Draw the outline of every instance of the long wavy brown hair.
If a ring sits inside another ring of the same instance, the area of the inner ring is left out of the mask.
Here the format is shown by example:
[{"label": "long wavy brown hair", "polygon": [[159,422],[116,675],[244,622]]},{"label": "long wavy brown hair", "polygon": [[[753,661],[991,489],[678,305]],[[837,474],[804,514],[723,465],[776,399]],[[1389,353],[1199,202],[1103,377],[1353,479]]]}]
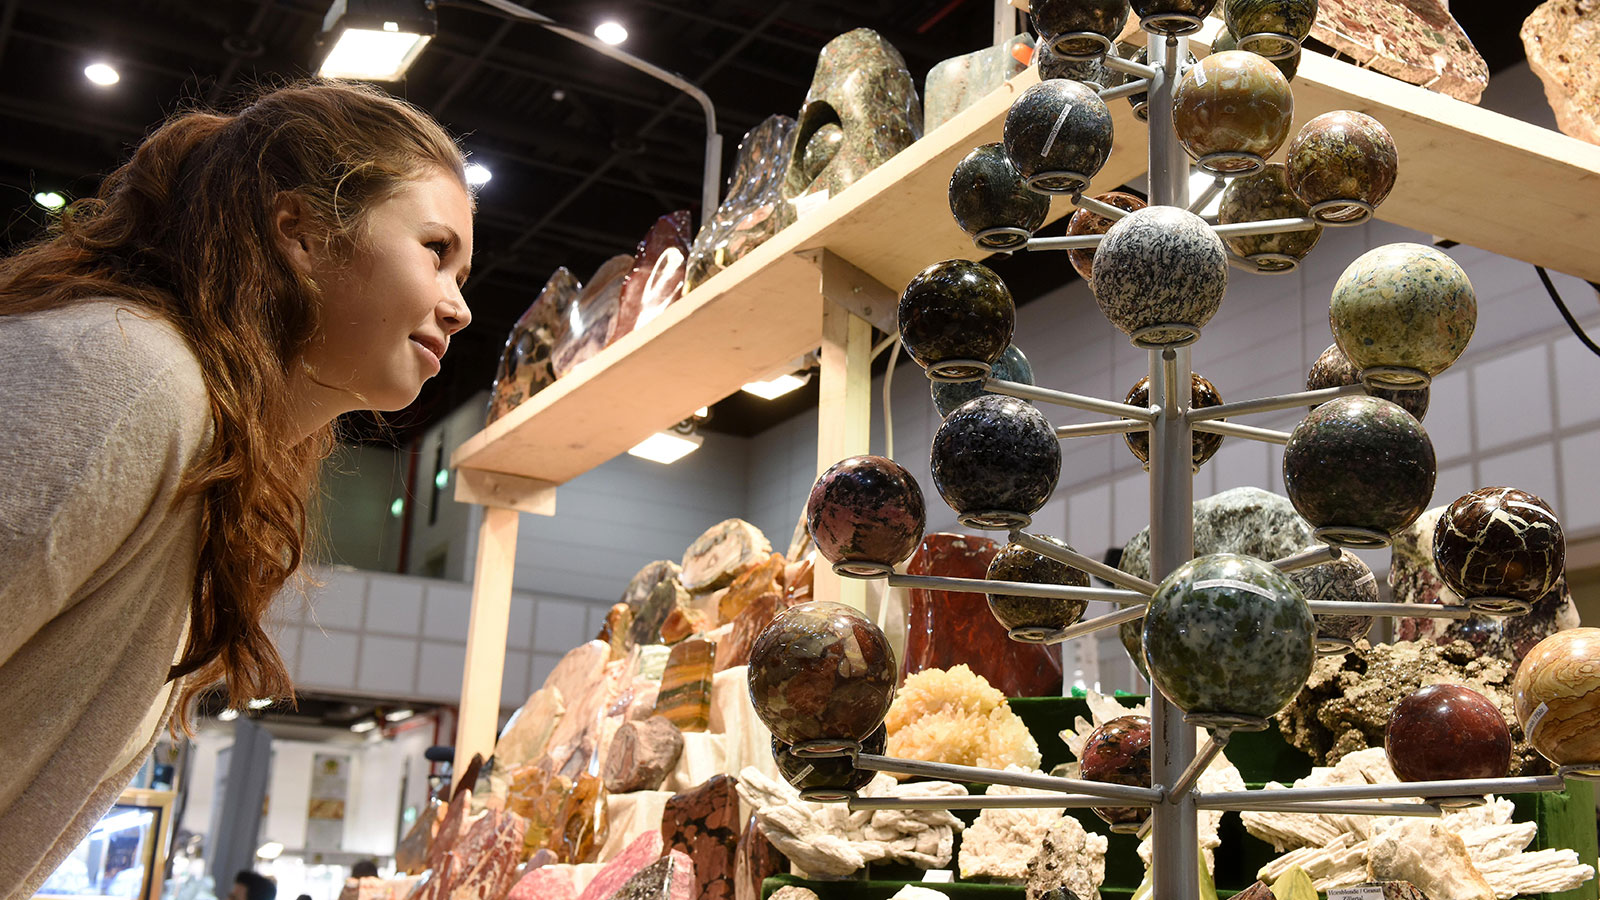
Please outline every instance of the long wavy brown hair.
[{"label": "long wavy brown hair", "polygon": [[214,437],[185,478],[180,498],[201,497],[199,549],[187,643],[168,679],[184,679],[177,722],[188,731],[196,695],[225,679],[230,704],[292,695],[292,683],[262,620],[274,597],[300,565],[308,533],[308,508],[320,466],[335,442],[331,425],[303,438],[290,426],[289,377],[319,330],[319,297],[316,286],[290,266],[273,238],[273,214],[285,194],[298,198],[312,234],[345,255],[359,247],[368,210],[406,184],[443,168],[465,181],[463,155],[451,137],[426,114],[373,88],[318,79],[270,90],[229,115],[194,110],[174,116],[151,134],[126,163],[106,178],[96,196],[70,204],[47,236],[0,263],[0,316],[50,309],[91,298],[116,297],[166,318],[184,336],[199,360],[209,392]]}]

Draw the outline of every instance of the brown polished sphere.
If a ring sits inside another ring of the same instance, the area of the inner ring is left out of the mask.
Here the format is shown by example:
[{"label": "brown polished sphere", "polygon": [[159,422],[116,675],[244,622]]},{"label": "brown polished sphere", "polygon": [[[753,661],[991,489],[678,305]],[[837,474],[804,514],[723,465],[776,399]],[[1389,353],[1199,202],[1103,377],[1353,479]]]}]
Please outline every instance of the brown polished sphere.
[{"label": "brown polished sphere", "polygon": [[1331,222],[1353,222],[1364,218],[1387,197],[1397,178],[1398,154],[1394,141],[1382,124],[1371,116],[1348,110],[1338,110],[1317,116],[1303,126],[1288,147],[1287,170],[1290,186],[1318,217]]},{"label": "brown polished sphere", "polygon": [[1509,771],[1512,741],[1508,725],[1500,710],[1484,696],[1461,685],[1435,684],[1412,693],[1397,703],[1385,732],[1385,750],[1392,768],[1400,779],[1406,782],[1505,777]]},{"label": "brown polished sphere", "polygon": [[1600,665],[1600,628],[1581,627],[1561,630],[1541,640],[1520,663],[1512,683],[1514,710],[1529,743],[1544,757],[1557,765],[1600,766]]},{"label": "brown polished sphere", "polygon": [[[1146,716],[1128,715],[1107,721],[1091,733],[1085,742],[1081,760],[1081,776],[1083,780],[1148,788],[1151,784],[1151,722]],[[1150,808],[1132,807],[1128,808],[1093,808],[1094,813],[1119,831],[1136,829],[1149,816]]]},{"label": "brown polished sphere", "polygon": [[[1223,442],[1223,435],[1197,431],[1192,433],[1192,466],[1196,471],[1217,452]],[[1191,408],[1201,408],[1221,405],[1223,401],[1214,385],[1209,380],[1197,373],[1191,373]],[[1125,434],[1125,440],[1131,452],[1147,467],[1149,463],[1149,433],[1144,430]],[[1150,406],[1149,376],[1143,376],[1128,393],[1124,402],[1130,405],[1144,407]]]},{"label": "brown polished sphere", "polygon": [[893,652],[883,632],[862,613],[841,603],[814,600],[784,610],[760,633],[751,649],[748,680],[751,701],[760,718],[777,739],[792,745],[815,740],[849,742],[865,740],[884,720],[895,693],[896,667]]},{"label": "brown polished sphere", "polygon": [[1287,80],[1277,68],[1258,54],[1234,50],[1210,55],[1185,74],[1174,96],[1174,123],[1180,143],[1204,168],[1217,173],[1242,174],[1257,170],[1288,138],[1293,116],[1293,96]]}]

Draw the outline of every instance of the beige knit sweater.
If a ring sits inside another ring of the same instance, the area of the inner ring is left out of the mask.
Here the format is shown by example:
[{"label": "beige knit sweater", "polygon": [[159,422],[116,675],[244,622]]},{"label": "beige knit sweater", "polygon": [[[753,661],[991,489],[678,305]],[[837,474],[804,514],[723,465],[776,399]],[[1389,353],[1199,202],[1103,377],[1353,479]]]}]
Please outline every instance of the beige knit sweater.
[{"label": "beige knit sweater", "polygon": [[44,313],[0,317],[0,585],[0,898],[26,899],[79,842],[135,774],[172,709],[174,693],[164,681],[185,632],[197,558],[198,500],[173,505],[184,472],[210,442],[211,424],[206,388],[194,352],[167,322],[124,303],[94,301]]}]

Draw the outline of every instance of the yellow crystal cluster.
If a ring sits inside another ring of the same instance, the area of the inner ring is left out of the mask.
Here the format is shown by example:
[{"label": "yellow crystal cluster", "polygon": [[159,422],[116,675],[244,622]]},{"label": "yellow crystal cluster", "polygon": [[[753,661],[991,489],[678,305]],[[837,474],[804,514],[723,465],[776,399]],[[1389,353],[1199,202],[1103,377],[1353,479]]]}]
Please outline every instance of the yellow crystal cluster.
[{"label": "yellow crystal cluster", "polygon": [[888,736],[887,753],[891,756],[937,762],[1002,769],[1011,764],[1037,770],[1042,760],[1037,744],[1019,717],[1011,710],[1003,694],[963,663],[947,670],[927,669],[908,676],[896,695],[885,721]]}]

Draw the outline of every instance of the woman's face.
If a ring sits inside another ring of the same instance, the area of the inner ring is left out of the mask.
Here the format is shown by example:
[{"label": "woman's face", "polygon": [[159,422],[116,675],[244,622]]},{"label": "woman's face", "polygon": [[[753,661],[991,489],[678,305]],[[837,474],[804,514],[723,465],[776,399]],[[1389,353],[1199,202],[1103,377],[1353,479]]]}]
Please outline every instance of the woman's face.
[{"label": "woman's face", "polygon": [[324,253],[311,255],[307,272],[321,290],[320,330],[303,358],[319,387],[345,395],[343,404],[330,399],[321,405],[339,405],[348,409],[400,410],[415,400],[424,382],[438,373],[452,334],[468,326],[471,317],[461,291],[469,271],[472,252],[472,205],[465,188],[454,174],[437,168],[431,175],[407,183],[368,211],[365,232],[349,260],[333,261]]}]

